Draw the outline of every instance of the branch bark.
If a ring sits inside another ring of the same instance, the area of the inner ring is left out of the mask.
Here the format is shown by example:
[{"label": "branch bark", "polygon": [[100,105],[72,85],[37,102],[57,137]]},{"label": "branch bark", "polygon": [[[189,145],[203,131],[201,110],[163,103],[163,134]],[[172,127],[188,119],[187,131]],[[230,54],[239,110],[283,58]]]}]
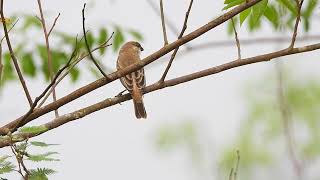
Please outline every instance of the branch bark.
[{"label": "branch bark", "polygon": [[[289,55],[312,51],[320,49],[320,43],[311,45],[295,48],[289,50],[288,48],[278,51],[270,53],[243,59],[241,60],[236,60],[214,67],[204,70],[187,75],[176,78],[159,83],[158,82],[148,86],[143,89],[144,94],[148,93],[173,86],[187,82],[204,77],[222,72],[231,69],[251,64],[267,61],[281,57]],[[61,116],[47,123],[42,125],[47,130],[37,134],[23,133],[18,133],[14,134],[14,138],[15,142],[20,142],[28,138],[34,137],[56,128],[67,123],[71,122],[84,117],[92,113],[97,111],[120,103],[131,99],[130,94],[126,94],[114,97],[113,97],[79,110]],[[0,139],[0,148],[10,145],[10,137],[6,136]],[[1,133],[3,132],[3,128],[1,128]]]},{"label": "branch bark", "polygon": [[[22,126],[37,118],[62,106],[90,92],[118,79],[143,67],[153,62],[176,48],[193,40],[206,33],[216,27],[227,21],[231,18],[243,11],[251,7],[262,0],[252,0],[247,3],[244,3],[236,7],[201,27],[185,36],[171,43],[152,54],[140,61],[126,68],[117,71],[107,76],[109,78],[102,78],[83,87],[59,99],[55,102],[49,104],[41,108],[34,110],[34,112],[20,124]],[[16,131],[16,125],[24,116],[12,121],[4,126],[0,128],[0,135],[6,135],[9,131],[13,132]]]}]

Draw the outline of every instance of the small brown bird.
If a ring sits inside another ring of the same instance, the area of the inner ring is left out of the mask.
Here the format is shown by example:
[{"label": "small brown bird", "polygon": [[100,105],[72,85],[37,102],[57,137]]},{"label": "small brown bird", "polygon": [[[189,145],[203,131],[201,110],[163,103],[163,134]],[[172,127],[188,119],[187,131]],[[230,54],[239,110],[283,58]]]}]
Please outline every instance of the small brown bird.
[{"label": "small brown bird", "polygon": [[[120,80],[124,87],[128,90],[132,97],[134,105],[135,113],[135,114],[138,119],[143,118],[147,118],[147,116],[143,102],[143,99],[141,89],[146,86],[146,81],[144,71],[144,69],[142,68],[123,77]],[[132,41],[126,43],[121,47],[117,61],[117,70],[122,69],[127,67],[139,61],[140,61],[140,53],[144,50],[138,42]]]}]

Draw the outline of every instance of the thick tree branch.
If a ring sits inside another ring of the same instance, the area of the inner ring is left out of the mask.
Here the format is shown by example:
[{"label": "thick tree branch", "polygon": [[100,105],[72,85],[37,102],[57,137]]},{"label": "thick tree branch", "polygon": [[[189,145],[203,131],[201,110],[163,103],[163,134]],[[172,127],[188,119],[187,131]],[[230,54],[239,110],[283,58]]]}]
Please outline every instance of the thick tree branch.
[{"label": "thick tree branch", "polygon": [[[320,49],[320,43],[311,45],[290,49],[286,49],[270,53],[243,59],[241,60],[236,60],[214,67],[204,70],[180,77],[165,81],[162,83],[155,83],[151,85],[144,88],[144,93],[146,94],[154,91],[173,86],[204,77],[222,72],[231,69],[251,64],[267,61],[281,57],[289,55],[312,51]],[[43,125],[41,125],[47,129],[40,133],[35,134],[17,133],[14,136],[15,142],[20,142],[28,138],[34,137],[63,125],[70,122],[84,117],[92,113],[97,111],[120,103],[131,99],[130,94],[126,94],[110,98],[95,104],[87,107],[59,117]],[[10,138],[6,136],[0,139],[0,148],[10,145]]]},{"label": "thick tree branch", "polygon": [[[2,21],[5,37],[10,54],[12,60],[20,81],[24,90],[26,96],[29,103],[30,107],[32,106],[32,99],[31,97],[28,89],[21,71],[17,60],[10,42],[9,33],[5,22],[3,21]],[[1,19],[5,19],[4,12],[3,13],[4,7],[3,9],[4,4],[4,0],[1,0],[0,3],[1,9],[0,11]]]},{"label": "thick tree branch", "polygon": [[[47,29],[45,20],[42,8],[41,0],[37,0],[40,16],[40,20],[41,22],[44,35],[46,47],[47,52],[48,64],[49,75],[51,82],[53,82],[54,76],[53,72],[53,68],[51,56],[51,53],[49,39],[49,35]],[[55,87],[55,83],[53,83],[52,88],[52,92],[53,102],[55,102],[57,98],[56,95]],[[55,112],[55,116],[57,117],[59,116],[58,109],[56,109]]]},{"label": "thick tree branch", "polygon": [[[164,47],[140,61],[126,68],[117,71],[108,75],[108,78],[102,78],[83,87],[59,99],[55,102],[49,104],[41,108],[37,109],[20,125],[24,125],[34,119],[39,117],[60,107],[86,94],[107,84],[139,69],[151,63],[175,49],[175,48],[191,41],[204,34],[238,14],[244,10],[256,4],[262,0],[252,0],[247,3],[244,3],[236,7],[212,21],[185,36],[180,39],[173,42]],[[6,135],[8,132],[8,130],[12,132],[17,129],[12,129],[23,117],[17,119],[0,128],[0,135]]]},{"label": "thick tree branch", "polygon": [[[179,35],[178,39],[181,39],[183,36],[187,28],[187,24],[190,12],[191,12],[191,9],[193,4],[193,0],[190,0],[189,6],[185,16],[184,23],[181,31]],[[174,51],[166,68],[160,80],[159,81],[159,82],[163,82],[165,79],[168,73],[169,69],[170,69],[174,59],[180,47],[179,45]]]}]

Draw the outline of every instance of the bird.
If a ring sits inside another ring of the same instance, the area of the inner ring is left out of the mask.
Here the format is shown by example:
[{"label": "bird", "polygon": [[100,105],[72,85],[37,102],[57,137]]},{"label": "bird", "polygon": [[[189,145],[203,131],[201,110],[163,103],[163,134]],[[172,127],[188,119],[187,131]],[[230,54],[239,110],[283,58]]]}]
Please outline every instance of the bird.
[{"label": "bird", "polygon": [[[144,118],[146,120],[147,116],[143,101],[142,90],[146,85],[146,80],[144,70],[143,68],[142,68],[138,70],[120,78],[120,80],[122,84],[129,92],[133,100],[135,115],[137,119]],[[117,70],[119,70],[127,67],[135,63],[140,61],[140,53],[144,50],[140,44],[141,43],[139,43],[135,41],[129,41],[124,44],[120,49],[117,61]]]}]

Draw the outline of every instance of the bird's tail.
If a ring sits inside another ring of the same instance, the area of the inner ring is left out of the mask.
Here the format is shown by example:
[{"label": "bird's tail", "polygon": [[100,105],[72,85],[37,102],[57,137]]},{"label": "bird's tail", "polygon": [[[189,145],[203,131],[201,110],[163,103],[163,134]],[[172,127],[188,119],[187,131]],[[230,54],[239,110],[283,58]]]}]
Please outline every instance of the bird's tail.
[{"label": "bird's tail", "polygon": [[135,112],[135,114],[138,119],[143,118],[147,118],[147,116],[144,105],[142,99],[140,100],[142,101],[139,101],[133,100]]},{"label": "bird's tail", "polygon": [[132,95],[133,102],[134,104],[135,114],[138,119],[143,118],[147,118],[147,116],[144,105],[143,100],[142,94],[140,90],[141,89],[136,88],[136,87],[134,84],[133,90],[131,95]]}]

